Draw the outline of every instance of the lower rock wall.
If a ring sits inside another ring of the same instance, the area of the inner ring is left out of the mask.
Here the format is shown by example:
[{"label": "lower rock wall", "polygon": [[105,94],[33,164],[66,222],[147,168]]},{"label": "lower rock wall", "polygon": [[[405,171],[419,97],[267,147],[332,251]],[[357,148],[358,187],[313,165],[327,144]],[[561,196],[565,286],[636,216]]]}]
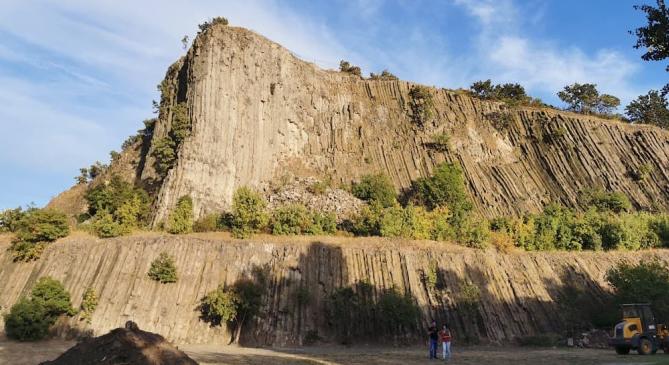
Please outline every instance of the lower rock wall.
[{"label": "lower rock wall", "polygon": [[[420,307],[424,322],[433,319],[449,322],[456,338],[480,338],[484,341],[502,342],[533,334],[561,331],[566,320],[556,304],[568,287],[584,288],[593,301],[600,301],[609,293],[604,278],[607,269],[621,260],[635,261],[650,259],[655,255],[666,261],[669,255],[667,251],[654,251],[619,253],[502,253],[474,250],[443,244],[380,239],[310,238],[257,238],[250,241],[235,240],[219,235],[144,235],[105,240],[83,236],[66,238],[49,246],[40,260],[30,263],[12,263],[7,240],[0,240],[0,311],[3,315],[22,295],[27,295],[37,279],[47,275],[62,281],[72,296],[73,305],[77,308],[87,287],[94,288],[100,300],[89,325],[75,317],[67,322],[74,330],[91,331],[98,336],[133,319],[144,330],[156,332],[177,343],[229,343],[230,335],[224,327],[211,327],[199,319],[198,305],[201,298],[222,283],[231,284],[261,268],[268,275],[261,316],[242,330],[242,343],[283,346],[301,344],[309,331],[317,331],[322,338],[332,339],[333,334],[324,310],[326,299],[336,288],[361,282],[370,283],[377,294],[381,289],[394,287],[411,295]],[[151,262],[163,250],[175,257],[180,280],[174,284],[160,284],[149,279],[147,273]],[[465,283],[477,285],[480,290],[480,302],[474,316],[464,316],[458,305],[460,290]],[[437,288],[426,284],[427,269],[437,263]],[[310,298],[307,304],[299,300],[297,292],[300,287],[307,288]]]}]

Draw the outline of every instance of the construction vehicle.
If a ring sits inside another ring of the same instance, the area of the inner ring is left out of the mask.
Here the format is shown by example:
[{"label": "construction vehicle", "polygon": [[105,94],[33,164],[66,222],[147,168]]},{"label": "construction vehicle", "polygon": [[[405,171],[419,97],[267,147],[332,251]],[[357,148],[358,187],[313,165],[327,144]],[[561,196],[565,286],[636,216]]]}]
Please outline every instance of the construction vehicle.
[{"label": "construction vehicle", "polygon": [[660,348],[665,353],[669,353],[669,328],[665,325],[657,323],[650,304],[646,303],[636,303],[634,304],[625,304],[621,306],[623,318],[622,322],[618,323],[615,327],[613,333],[613,337],[609,339],[609,346],[614,347],[617,354],[624,355],[634,350],[641,355],[655,354]]}]

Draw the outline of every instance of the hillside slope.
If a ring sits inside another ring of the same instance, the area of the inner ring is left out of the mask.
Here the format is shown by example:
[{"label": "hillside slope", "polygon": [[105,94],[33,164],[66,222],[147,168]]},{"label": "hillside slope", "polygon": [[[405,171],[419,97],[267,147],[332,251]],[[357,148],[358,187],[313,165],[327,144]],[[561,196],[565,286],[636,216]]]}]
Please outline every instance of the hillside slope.
[{"label": "hillside slope", "polygon": [[[4,314],[19,297],[28,293],[37,278],[48,275],[62,281],[72,295],[74,306],[78,307],[86,287],[93,287],[98,294],[99,302],[90,326],[74,317],[69,323],[80,330],[91,329],[99,335],[132,320],[145,330],[159,333],[178,343],[228,343],[229,335],[222,327],[212,327],[199,320],[198,304],[202,297],[221,283],[230,284],[260,268],[267,276],[261,317],[242,331],[242,343],[277,345],[300,344],[311,330],[331,341],[333,333],[324,308],[327,298],[337,288],[362,282],[369,283],[377,296],[381,289],[395,287],[410,294],[420,307],[424,320],[431,318],[450,323],[458,340],[468,337],[497,342],[539,333],[563,331],[568,315],[556,305],[570,288],[585,289],[590,303],[598,303],[608,291],[603,278],[607,269],[620,260],[637,261],[656,256],[668,261],[669,252],[663,250],[625,253],[529,253],[503,254],[427,242],[412,242],[370,238],[354,239],[305,237],[280,239],[268,237],[245,241],[232,240],[215,235],[145,235],[106,240],[99,240],[83,236],[67,238],[49,246],[41,260],[30,263],[13,263],[6,242],[0,242],[0,314]],[[147,273],[151,262],[163,250],[175,256],[180,280],[175,284],[160,284],[149,279]],[[458,295],[467,282],[480,288],[480,302],[474,313],[466,314]],[[426,269],[436,262],[437,284],[434,289],[425,283]],[[311,300],[299,302],[298,288],[306,288]]]},{"label": "hillside slope", "polygon": [[[579,206],[579,192],[588,188],[601,188],[625,193],[635,206],[669,208],[669,132],[650,126],[639,126],[549,109],[508,108],[502,103],[475,99],[462,92],[433,88],[434,114],[422,127],[413,122],[410,91],[414,84],[403,81],[364,80],[346,73],[322,70],[297,58],[283,47],[243,28],[215,25],[196,38],[187,54],[169,68],[165,79],[160,116],[151,136],[131,152],[137,154],[132,172],[139,183],[150,187],[157,198],[154,225],[164,220],[180,196],[189,195],[193,198],[196,217],[229,208],[233,191],[243,184],[263,188],[287,175],[300,176],[331,177],[335,184],[348,183],[366,173],[381,172],[389,175],[398,189],[407,188],[413,179],[430,174],[435,165],[443,161],[457,162],[464,170],[468,189],[478,210],[488,217],[540,210],[547,203],[557,201],[569,206]],[[176,162],[164,179],[156,174],[152,155],[156,142],[169,134],[176,104],[186,105],[193,132],[180,146]],[[431,147],[434,134],[445,133],[450,137],[449,151],[441,152]],[[633,177],[645,164],[651,171],[647,178],[637,181]]]}]

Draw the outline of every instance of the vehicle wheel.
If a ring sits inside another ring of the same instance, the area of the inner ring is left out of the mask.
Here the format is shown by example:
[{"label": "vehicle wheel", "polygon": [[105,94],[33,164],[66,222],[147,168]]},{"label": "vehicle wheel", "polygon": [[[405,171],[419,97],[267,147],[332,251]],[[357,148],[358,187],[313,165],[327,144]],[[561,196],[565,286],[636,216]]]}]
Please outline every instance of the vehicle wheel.
[{"label": "vehicle wheel", "polygon": [[616,348],[615,346],[616,353],[620,355],[625,355],[629,354],[630,350],[630,347],[624,346],[617,346]]},{"label": "vehicle wheel", "polygon": [[646,338],[642,338],[639,343],[638,349],[637,350],[638,354],[643,355],[647,355],[651,354],[653,350],[653,346],[650,340]]}]

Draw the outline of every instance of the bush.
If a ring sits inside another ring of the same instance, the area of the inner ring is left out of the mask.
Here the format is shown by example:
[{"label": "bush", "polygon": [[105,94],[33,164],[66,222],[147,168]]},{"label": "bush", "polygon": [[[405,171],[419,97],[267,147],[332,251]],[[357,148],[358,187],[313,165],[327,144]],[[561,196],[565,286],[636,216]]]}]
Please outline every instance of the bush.
[{"label": "bush", "polygon": [[148,219],[150,211],[149,206],[149,196],[143,189],[134,187],[133,184],[124,181],[118,176],[114,175],[108,183],[99,184],[86,192],[85,197],[88,203],[88,213],[93,219],[91,225],[93,230],[98,236],[103,238],[114,237],[128,233],[146,223]]},{"label": "bush", "polygon": [[322,181],[318,181],[314,182],[307,187],[307,191],[315,195],[321,195],[325,194],[331,183],[328,178],[328,180]]},{"label": "bush", "polygon": [[327,213],[311,212],[311,224],[304,233],[314,235],[335,234],[337,230],[337,219],[335,213]]},{"label": "bush", "polygon": [[299,235],[306,231],[311,224],[311,218],[308,211],[303,205],[297,204],[291,204],[289,205],[282,206],[274,210],[272,217],[272,233],[276,235]]},{"label": "bush", "polygon": [[7,209],[0,212],[0,232],[16,232],[18,228],[18,222],[20,222],[30,210],[25,211],[20,207],[13,209]]},{"label": "bush", "polygon": [[436,134],[432,136],[432,141],[429,145],[435,150],[441,152],[445,152],[449,150],[450,146],[450,137],[447,133],[443,132],[443,133]]},{"label": "bush", "polygon": [[[172,107],[170,130],[167,136],[157,140],[152,147],[151,156],[155,158],[154,167],[159,176],[164,178],[169,170],[172,168],[177,157],[180,145],[191,133],[192,124],[188,112],[188,108],[186,102],[181,102]],[[161,85],[159,88],[161,92],[161,99],[166,94],[165,85]]]},{"label": "bush", "polygon": [[5,331],[8,337],[21,341],[29,341],[43,339],[48,334],[48,330],[51,325],[55,323],[57,317],[63,314],[73,315],[74,311],[71,306],[69,294],[60,282],[49,277],[43,277],[37,281],[31,292],[31,296],[29,299],[23,298],[11,308],[9,313],[5,317]]},{"label": "bush", "polygon": [[413,239],[429,239],[431,236],[432,228],[430,216],[422,207],[415,207],[411,204],[405,208],[397,205],[386,209],[383,213],[380,223],[379,228],[381,236],[386,237],[399,237]]},{"label": "bush", "polygon": [[611,211],[615,213],[620,213],[624,211],[630,211],[632,207],[630,202],[626,195],[620,192],[608,192],[597,189],[593,190],[586,190],[580,195],[587,207],[594,207],[600,211]]},{"label": "bush", "polygon": [[448,207],[452,215],[458,218],[473,208],[466,191],[464,178],[461,169],[454,164],[444,163],[436,167],[432,176],[418,179],[413,182],[411,194],[414,201],[419,204],[431,209],[444,206]]},{"label": "bush", "polygon": [[178,279],[177,270],[175,265],[174,258],[165,252],[162,252],[151,264],[150,269],[148,272],[148,276],[153,280],[157,281],[161,283],[175,283]]},{"label": "bush", "polygon": [[372,175],[364,175],[358,183],[353,184],[352,189],[352,194],[360,199],[370,203],[377,202],[384,208],[393,206],[397,200],[397,196],[395,188],[388,176],[381,174],[376,174]]},{"label": "bush", "polygon": [[5,332],[8,338],[20,341],[34,341],[43,339],[47,336],[49,327],[55,322],[55,318],[48,316],[44,307],[39,303],[23,298],[19,302],[12,306],[9,313],[5,315]]},{"label": "bush", "polygon": [[410,102],[410,106],[412,113],[412,122],[422,128],[435,114],[433,97],[430,89],[424,86],[414,85],[409,92]]},{"label": "bush", "polygon": [[66,215],[57,211],[48,209],[31,209],[25,212],[20,212],[14,211],[8,224],[14,231],[16,235],[10,248],[14,256],[14,261],[31,261],[39,258],[47,243],[51,242],[68,235],[70,231]]},{"label": "bush", "polygon": [[489,230],[488,221],[483,218],[476,215],[472,215],[470,214],[459,220],[458,221],[455,227],[455,233],[457,241],[461,244],[468,247],[482,249],[487,247],[489,234]]},{"label": "bush", "polygon": [[420,315],[419,310],[412,297],[408,294],[401,294],[395,289],[387,289],[382,291],[374,308],[379,315],[380,323],[379,323],[383,333],[399,336],[407,332],[416,328]]},{"label": "bush", "polygon": [[380,236],[380,225],[384,210],[382,205],[377,202],[373,202],[369,205],[363,206],[359,213],[354,216],[351,223],[351,231],[357,236]]},{"label": "bush", "polygon": [[213,19],[206,21],[203,23],[198,25],[199,31],[200,32],[204,32],[208,30],[211,26],[216,25],[221,25],[226,26],[229,24],[228,19],[224,17],[218,16],[219,17],[214,17]]},{"label": "bush", "polygon": [[93,219],[91,223],[91,227],[93,231],[98,237],[103,238],[108,238],[120,236],[126,234],[130,232],[130,228],[117,222],[112,215],[108,212],[103,210],[97,213]]},{"label": "bush", "polygon": [[265,228],[268,224],[269,218],[266,212],[266,202],[258,193],[247,187],[241,187],[235,193],[233,197],[232,214],[231,220],[233,237],[242,238],[247,238]]},{"label": "bush", "polygon": [[669,269],[665,263],[657,260],[646,262],[640,262],[635,265],[623,262],[612,268],[606,273],[606,279],[613,289],[616,301],[620,304],[627,303],[642,303],[646,302],[651,304],[658,320],[663,324],[669,317]]},{"label": "bush", "polygon": [[92,319],[92,315],[96,308],[98,303],[98,298],[94,288],[88,287],[84,293],[82,298],[82,302],[80,307],[81,319],[85,321],[90,324]]},{"label": "bush", "polygon": [[361,71],[360,67],[352,65],[349,62],[342,60],[340,62],[340,71],[343,72],[349,73],[356,76],[361,77]]},{"label": "bush", "polygon": [[631,177],[636,181],[644,181],[649,178],[654,169],[653,165],[649,163],[645,163],[643,164],[642,164],[635,170],[630,173]]},{"label": "bush", "polygon": [[193,228],[191,229],[195,232],[211,232],[218,231],[222,230],[222,215],[213,213],[215,214],[209,214],[202,217],[193,223]]},{"label": "bush", "polygon": [[386,81],[391,80],[398,80],[398,78],[387,70],[383,70],[380,74],[370,73],[370,79],[373,80],[382,80]]},{"label": "bush", "polygon": [[183,234],[192,232],[193,228],[193,204],[192,199],[188,196],[183,196],[178,199],[177,205],[168,218],[167,227],[168,232],[174,234]]},{"label": "bush", "polygon": [[209,323],[213,326],[222,325],[220,324],[234,321],[237,317],[237,307],[240,299],[237,293],[233,290],[226,289],[222,284],[217,289],[207,294],[201,301],[199,308],[201,312],[201,317],[204,321]]}]

